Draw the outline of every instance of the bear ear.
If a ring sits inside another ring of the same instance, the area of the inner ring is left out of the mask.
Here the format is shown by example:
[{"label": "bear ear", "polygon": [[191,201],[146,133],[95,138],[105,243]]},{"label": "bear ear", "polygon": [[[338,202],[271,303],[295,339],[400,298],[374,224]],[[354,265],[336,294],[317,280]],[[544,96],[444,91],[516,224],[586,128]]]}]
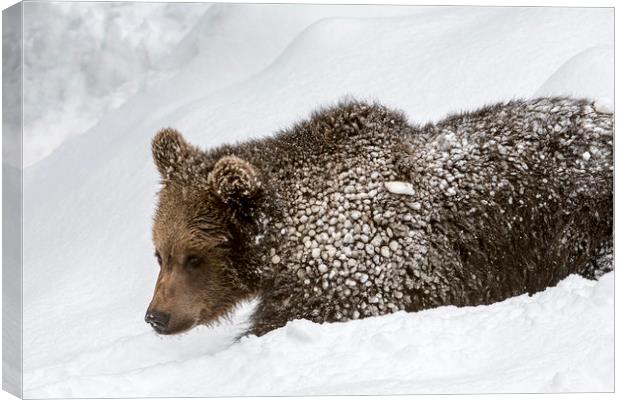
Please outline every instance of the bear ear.
[{"label": "bear ear", "polygon": [[197,148],[188,144],[180,133],[174,129],[170,128],[166,128],[159,131],[152,140],[152,153],[154,161],[160,174],[164,181],[170,181],[179,178],[183,175],[183,170],[195,162],[199,152]]},{"label": "bear ear", "polygon": [[261,183],[256,170],[250,163],[236,156],[223,156],[215,165],[209,175],[208,182],[210,186],[224,203],[237,203],[254,197],[259,191],[261,187]]}]

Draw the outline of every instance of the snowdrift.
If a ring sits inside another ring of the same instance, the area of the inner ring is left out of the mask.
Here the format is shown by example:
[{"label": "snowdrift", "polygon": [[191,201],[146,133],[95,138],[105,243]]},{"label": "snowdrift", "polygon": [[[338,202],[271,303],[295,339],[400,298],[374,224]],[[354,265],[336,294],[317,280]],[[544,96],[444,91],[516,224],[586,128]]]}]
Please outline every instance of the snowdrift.
[{"label": "snowdrift", "polygon": [[[543,392],[580,391],[587,387],[592,391],[608,391],[613,389],[613,352],[610,345],[613,341],[613,295],[613,273],[609,273],[597,283],[574,276],[565,279],[559,286],[530,297],[524,295],[488,306],[459,308],[446,307],[410,314],[402,312],[380,317],[341,323],[320,325],[304,320],[295,321],[262,337],[246,337],[232,345],[227,345],[235,330],[231,323],[212,331],[204,327],[175,340],[161,339],[150,333],[121,339],[104,348],[86,352],[59,366],[44,368],[26,376],[42,385],[30,391],[35,398],[44,395],[53,397],[164,396],[306,395],[342,394],[516,392],[528,391]],[[246,314],[252,307],[246,306],[241,314]]]},{"label": "snowdrift", "polygon": [[[229,324],[198,329],[179,337],[157,337],[142,320],[158,274],[149,234],[158,178],[150,157],[150,138],[163,126],[175,126],[193,143],[206,147],[267,135],[306,116],[317,106],[332,104],[346,96],[379,101],[404,111],[413,123],[442,119],[447,113],[473,109],[492,102],[541,95],[589,96],[612,110],[613,66],[613,11],[605,9],[444,7],[343,7],[263,5],[216,5],[205,8],[190,29],[180,22],[186,34],[150,67],[143,69],[144,84],[129,92],[73,92],[80,102],[105,102],[93,128],[41,143],[47,156],[31,164],[24,173],[24,384],[26,397],[277,395],[283,394],[458,393],[474,392],[613,391],[613,272],[596,283],[572,275],[557,287],[531,297],[521,296],[491,306],[459,309],[446,307],[415,314],[399,314],[342,324],[318,325],[298,320],[261,338],[249,337],[233,343],[253,305],[245,305]],[[115,109],[105,100],[116,94],[127,100]],[[98,67],[94,59],[86,57],[82,68],[88,71]],[[60,114],[50,118],[64,128]],[[165,70],[153,78],[151,69]],[[191,21],[178,15],[176,21]]]}]

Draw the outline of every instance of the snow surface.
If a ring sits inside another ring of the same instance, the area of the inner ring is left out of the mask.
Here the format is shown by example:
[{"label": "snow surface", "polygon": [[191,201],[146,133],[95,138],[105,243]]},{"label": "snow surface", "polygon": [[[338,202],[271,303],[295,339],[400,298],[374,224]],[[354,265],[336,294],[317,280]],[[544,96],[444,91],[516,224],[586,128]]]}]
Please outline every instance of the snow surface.
[{"label": "snow surface", "polygon": [[46,156],[69,136],[84,132],[98,121],[102,113],[118,107],[129,97],[147,85],[178,69],[180,60],[170,59],[169,54],[210,5],[204,4],[177,5],[150,3],[139,4],[115,3],[72,4],[59,2],[51,6],[42,2],[30,2],[24,6],[24,17],[27,22],[24,40],[24,161],[27,166]]},{"label": "snow surface", "polygon": [[556,287],[530,297],[524,295],[488,306],[459,308],[451,306],[410,314],[402,312],[380,317],[341,323],[319,325],[305,320],[297,320],[262,337],[245,337],[233,345],[228,344],[234,330],[230,325],[211,331],[203,327],[177,340],[162,340],[150,332],[123,338],[104,348],[85,352],[63,364],[38,370],[25,376],[30,381],[37,381],[39,386],[28,391],[33,396],[73,397],[132,396],[138,394],[150,397],[264,395],[378,394],[498,392],[553,392],[589,390],[594,391],[610,391],[613,378],[613,321],[609,318],[613,311],[613,272],[595,282],[571,275]]},{"label": "snow surface", "polygon": [[[43,68],[31,78],[50,99],[26,104],[27,125],[25,143],[31,153],[24,175],[24,385],[26,397],[265,395],[339,393],[433,393],[572,391],[613,391],[613,272],[594,282],[574,276],[534,297],[520,296],[494,305],[469,308],[444,307],[415,314],[400,313],[341,324],[318,325],[298,320],[263,337],[248,337],[233,343],[253,305],[247,305],[229,322],[211,328],[201,327],[179,337],[157,337],[142,320],[158,274],[149,233],[159,178],[150,158],[150,138],[160,127],[175,126],[192,142],[205,147],[268,135],[306,116],[319,105],[333,104],[345,96],[376,100],[403,110],[412,121],[420,123],[442,119],[446,114],[512,98],[568,94],[588,96],[612,110],[613,66],[613,9],[255,5],[191,5],[123,4],[122,12],[102,3],[40,4],[38,12],[53,15],[55,37],[39,41],[40,51],[57,58],[59,45],[67,62]],[[47,76],[65,77],[65,82],[49,82]],[[97,23],[84,23],[89,14]]]}]

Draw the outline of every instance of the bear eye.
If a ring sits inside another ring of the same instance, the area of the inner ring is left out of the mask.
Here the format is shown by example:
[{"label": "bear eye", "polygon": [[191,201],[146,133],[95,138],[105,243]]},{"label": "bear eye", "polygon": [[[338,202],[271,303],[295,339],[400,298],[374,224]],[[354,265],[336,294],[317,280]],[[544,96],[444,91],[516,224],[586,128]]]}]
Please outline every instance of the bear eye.
[{"label": "bear eye", "polygon": [[155,255],[155,256],[159,265],[161,266],[162,264],[162,259],[160,254],[156,250]]},{"label": "bear eye", "polygon": [[188,269],[195,269],[200,266],[202,260],[199,256],[191,255],[186,257],[185,266]]}]

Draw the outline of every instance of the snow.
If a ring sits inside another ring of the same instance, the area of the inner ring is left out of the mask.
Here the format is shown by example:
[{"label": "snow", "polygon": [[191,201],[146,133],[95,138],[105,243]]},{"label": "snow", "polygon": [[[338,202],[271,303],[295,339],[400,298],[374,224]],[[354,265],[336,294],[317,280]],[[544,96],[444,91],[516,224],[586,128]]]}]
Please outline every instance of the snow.
[{"label": "snow", "polygon": [[25,91],[33,97],[25,102],[24,245],[24,385],[26,397],[181,396],[317,394],[513,392],[613,390],[613,272],[594,282],[573,276],[534,297],[520,296],[494,305],[469,308],[445,307],[413,314],[402,313],[339,324],[318,325],[299,320],[259,338],[246,337],[234,343],[253,304],[246,304],[232,320],[213,327],[201,327],[177,337],[159,337],[142,321],[158,274],[149,233],[159,179],[150,157],[150,139],[161,127],[175,126],[193,143],[206,147],[267,135],[309,115],[318,106],[332,104],[346,96],[378,101],[403,110],[412,122],[436,121],[451,113],[518,97],[567,94],[588,96],[612,110],[613,75],[606,73],[613,64],[613,9],[534,8],[329,6],[289,5],[116,4],[120,9],[101,3],[25,3],[27,35],[38,50],[25,73]]},{"label": "snow", "polygon": [[45,157],[69,136],[81,133],[94,125],[102,113],[118,107],[142,88],[174,71],[180,65],[167,56],[209,5],[203,4],[178,5],[164,4],[127,4],[120,3],[70,4],[61,2],[52,6],[39,2],[33,2],[24,6],[24,17],[28,22],[24,43],[24,164],[29,165]]},{"label": "snow", "polygon": [[608,62],[613,56],[613,50],[608,47],[592,47],[580,52],[568,60],[553,74],[547,80],[535,94],[537,96],[558,95],[587,97],[596,100],[597,109],[601,111],[614,112],[613,92],[609,89],[614,87],[614,76],[613,65]]},{"label": "snow", "polygon": [[[458,308],[451,306],[410,314],[400,312],[385,316],[340,323],[319,325],[305,320],[297,320],[262,337],[245,337],[235,344],[228,346],[233,330],[229,324],[213,330],[197,329],[179,339],[158,339],[152,332],[123,338],[106,347],[85,352],[63,364],[29,373],[25,378],[39,385],[28,391],[29,397],[79,397],[182,396],[292,395],[412,393],[531,392],[600,391],[613,391],[613,352],[609,350],[613,339],[613,272],[596,282],[571,275],[556,287],[530,297],[524,295],[488,306]],[[250,304],[243,311],[251,310]]]},{"label": "snow", "polygon": [[405,182],[392,181],[390,182],[385,182],[384,185],[386,189],[390,192],[395,194],[410,195],[414,195],[415,191],[411,183]]}]

